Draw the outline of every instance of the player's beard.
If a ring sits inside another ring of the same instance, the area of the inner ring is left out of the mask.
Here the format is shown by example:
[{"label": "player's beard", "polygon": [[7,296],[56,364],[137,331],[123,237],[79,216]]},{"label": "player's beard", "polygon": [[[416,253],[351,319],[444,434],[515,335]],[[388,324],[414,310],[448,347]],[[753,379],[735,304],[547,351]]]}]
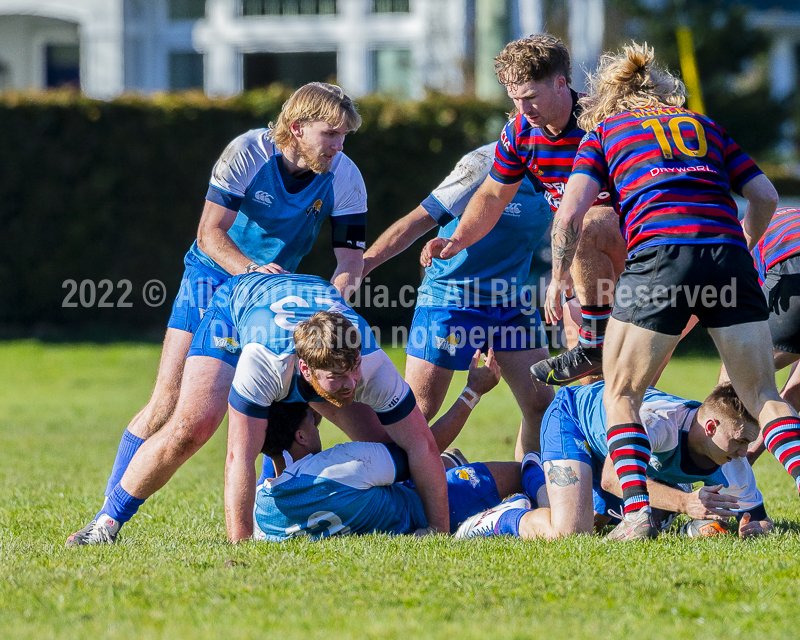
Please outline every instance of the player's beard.
[{"label": "player's beard", "polygon": [[349,406],[353,402],[355,393],[351,393],[348,397],[341,397],[337,394],[331,393],[323,389],[313,374],[312,373],[310,381],[311,385],[318,395],[338,408]]},{"label": "player's beard", "polygon": [[323,174],[330,170],[333,159],[325,157],[324,155],[314,153],[314,151],[304,146],[303,142],[299,140],[297,142],[297,149],[298,153],[310,170],[317,174]]}]

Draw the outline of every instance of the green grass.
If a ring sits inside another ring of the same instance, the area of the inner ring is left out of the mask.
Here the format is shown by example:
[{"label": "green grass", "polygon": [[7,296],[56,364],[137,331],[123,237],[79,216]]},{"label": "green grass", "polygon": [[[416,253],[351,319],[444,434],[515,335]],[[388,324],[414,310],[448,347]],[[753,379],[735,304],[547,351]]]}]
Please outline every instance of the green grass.
[{"label": "green grass", "polygon": [[[225,541],[222,501],[225,426],[123,530],[119,544],[111,548],[63,549],[64,538],[96,511],[122,428],[147,399],[160,352],[154,346],[47,346],[34,342],[0,343],[0,637],[5,638],[292,638],[595,638],[794,637],[800,627],[800,538],[800,506],[791,481],[771,456],[764,456],[755,470],[778,530],[770,539],[740,541],[735,537],[694,542],[666,534],[651,544],[610,545],[597,538],[580,537],[549,544],[507,539],[459,541],[438,537],[421,540],[384,536],[230,546]],[[508,389],[503,386],[483,399],[456,444],[472,459],[510,459],[519,416]],[[717,364],[709,358],[674,360],[662,377],[662,389],[700,400],[715,383]],[[322,433],[328,445],[342,438],[330,425]],[[464,381],[459,376],[448,399],[455,399]],[[402,367],[402,352],[391,354]]]}]

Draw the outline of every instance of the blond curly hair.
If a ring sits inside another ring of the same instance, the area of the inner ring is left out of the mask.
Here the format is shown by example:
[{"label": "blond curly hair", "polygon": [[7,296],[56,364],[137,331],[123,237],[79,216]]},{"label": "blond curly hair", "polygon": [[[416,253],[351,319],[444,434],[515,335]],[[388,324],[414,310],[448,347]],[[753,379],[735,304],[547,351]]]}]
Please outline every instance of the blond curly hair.
[{"label": "blond curly hair", "polygon": [[568,85],[571,81],[571,65],[568,49],[560,39],[550,34],[544,33],[534,35],[508,43],[503,50],[494,60],[494,69],[499,82],[505,86],[515,85],[532,81],[538,81],[557,75],[565,76]]},{"label": "blond curly hair", "polygon": [[352,100],[339,86],[320,82],[312,82],[297,89],[283,105],[276,121],[269,123],[270,135],[273,142],[281,149],[291,148],[294,143],[294,138],[291,131],[291,125],[295,123],[305,123],[317,121],[323,121],[335,128],[346,126],[349,132],[354,132],[360,127],[362,120]]},{"label": "blond curly hair", "polygon": [[668,107],[682,107],[687,99],[685,84],[667,70],[656,65],[654,50],[645,43],[640,45],[633,41],[630,45],[626,45],[620,53],[603,55],[596,71],[589,76],[589,94],[579,100],[583,112],[578,120],[579,127],[587,131],[594,129],[600,122],[614,115],[638,109],[661,106]]}]

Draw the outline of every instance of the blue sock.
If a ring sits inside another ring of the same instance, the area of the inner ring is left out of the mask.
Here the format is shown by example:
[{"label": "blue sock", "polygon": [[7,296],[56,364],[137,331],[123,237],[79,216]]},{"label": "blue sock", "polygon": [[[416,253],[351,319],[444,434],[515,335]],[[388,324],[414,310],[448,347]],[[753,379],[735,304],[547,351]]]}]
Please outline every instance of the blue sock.
[{"label": "blue sock", "polygon": [[117,453],[104,495],[109,496],[115,486],[119,483],[133,456],[138,450],[145,440],[134,435],[126,428],[120,441]]},{"label": "blue sock", "polygon": [[501,514],[494,528],[494,535],[510,535],[519,537],[519,524],[522,517],[530,510],[522,509],[510,509]]},{"label": "blue sock", "polygon": [[537,498],[537,494],[540,488],[546,484],[545,475],[541,465],[539,453],[527,453],[522,462],[522,485],[525,493],[531,501],[534,508],[538,507]]},{"label": "blue sock", "polygon": [[274,465],[270,457],[263,455],[262,472],[260,477],[257,483],[257,486],[261,485],[267,478],[275,478],[275,470]]},{"label": "blue sock", "polygon": [[116,520],[121,524],[125,523],[133,517],[145,500],[136,498],[127,493],[118,483],[108,496],[106,502],[101,510],[94,519],[97,519],[100,515],[105,514]]}]

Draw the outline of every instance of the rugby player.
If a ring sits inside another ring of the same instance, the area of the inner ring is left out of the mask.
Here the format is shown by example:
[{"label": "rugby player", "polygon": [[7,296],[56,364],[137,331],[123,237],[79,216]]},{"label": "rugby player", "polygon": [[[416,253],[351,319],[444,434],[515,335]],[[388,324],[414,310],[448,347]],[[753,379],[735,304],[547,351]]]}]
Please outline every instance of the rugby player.
[{"label": "rugby player", "polygon": [[[775,384],[768,313],[749,251],[759,241],[777,205],[777,193],[768,179],[722,128],[706,117],[684,109],[685,87],[676,77],[654,65],[653,49],[633,43],[617,55],[603,55],[579,122],[589,132],[581,143],[553,231],[553,279],[562,282],[567,276],[581,234],[583,217],[604,185],[610,181],[628,247],[628,262],[617,284],[614,312],[608,326],[603,356],[609,449],[623,489],[625,518],[610,535],[616,539],[631,540],[658,535],[649,505],[645,472],[651,447],[638,411],[649,382],[676,345],[692,313],[709,330],[743,405],[758,419],[769,444],[771,435],[776,436],[772,450],[780,458],[781,447],[800,444],[800,422],[795,411],[779,396]],[[740,225],[731,188],[749,201],[744,219]],[[785,465],[797,483],[800,468]]]},{"label": "rugby player", "polygon": [[184,380],[176,410],[164,427],[141,446],[91,524],[68,538],[67,545],[113,544],[121,525],[130,519],[149,496],[156,492],[213,435],[228,410],[228,453],[225,469],[225,507],[229,539],[236,541],[250,537],[256,481],[255,464],[267,431],[270,405],[274,402],[311,402],[316,411],[342,429],[351,439],[372,442],[395,442],[408,456],[410,468],[429,526],[438,531],[449,531],[445,474],[437,445],[411,391],[386,354],[378,346],[368,324],[349,307],[331,284],[315,276],[252,273],[233,277],[219,286],[196,332],[186,361]]},{"label": "rugby player", "polygon": [[[549,34],[538,34],[508,44],[495,60],[495,73],[515,105],[515,113],[505,126],[497,145],[495,159],[490,172],[468,204],[457,227],[449,238],[435,238],[425,248],[433,257],[448,260],[486,235],[501,218],[526,177],[541,187],[554,213],[558,209],[579,143],[585,133],[576,122],[580,111],[577,93],[570,88],[571,73],[569,52],[561,40]],[[604,334],[613,301],[613,289],[617,274],[621,271],[625,253],[616,214],[607,205],[611,198],[606,191],[599,193],[595,203],[599,207],[586,218],[587,233],[584,238],[586,249],[577,257],[589,256],[591,263],[578,262],[574,269],[575,291],[581,306],[580,344],[573,350],[536,364],[532,369],[535,377],[551,384],[565,384],[600,370]],[[549,308],[545,307],[546,318],[550,323],[558,321]],[[571,288],[565,283],[559,293]]]},{"label": "rugby player", "polygon": [[[767,514],[751,468],[745,457],[748,445],[758,436],[758,423],[747,411],[729,383],[716,386],[702,404],[649,388],[639,409],[641,422],[650,439],[652,451],[646,471],[654,507],[688,514],[694,518],[724,522],[734,514],[739,521],[739,535],[743,537],[769,533],[774,526]],[[622,492],[608,455],[607,420],[603,400],[605,382],[600,381],[589,385],[561,388],[544,418],[542,428],[542,455],[544,475],[537,492],[538,509],[528,510],[513,504],[505,504],[466,520],[456,537],[507,534],[528,538],[553,539],[577,533],[591,533],[595,525],[595,510],[604,489],[621,496]],[[702,482],[707,486],[690,494],[669,485]],[[534,468],[529,465],[523,472],[523,483]],[[607,504],[598,510],[614,515]],[[531,493],[535,487],[529,481],[528,489]]]},{"label": "rugby player", "polygon": [[355,164],[341,152],[345,135],[358,129],[362,121],[351,99],[337,86],[313,82],[298,89],[283,106],[277,120],[267,129],[252,130],[231,141],[213,169],[196,240],[184,258],[185,270],[168,324],[154,389],[146,406],[132,419],[122,436],[105,492],[108,497],[142,443],[161,429],[173,412],[179,396],[185,360],[195,332],[216,288],[232,275],[251,272],[278,273],[293,272],[314,243],[324,219],[330,218],[337,266],[331,280],[340,292],[357,285],[361,273],[367,208],[365,184]]},{"label": "rugby player", "polygon": [[[534,363],[548,357],[547,341],[535,303],[535,288],[528,283],[533,254],[551,223],[553,213],[541,194],[541,187],[524,178],[512,202],[507,205],[499,222],[484,239],[448,260],[440,260],[423,251],[422,263],[426,270],[418,295],[407,347],[405,378],[415,394],[419,406],[428,421],[432,420],[441,407],[455,371],[467,370],[474,350],[492,348],[523,415],[517,444],[517,459],[521,460],[524,452],[538,450],[541,418],[553,397],[552,389],[544,385],[532,385],[528,372]],[[364,275],[404,250],[418,238],[438,225],[440,239],[450,237],[470,199],[489,173],[495,154],[495,142],[481,147],[464,156],[446,179],[417,207],[386,230],[364,254]]]},{"label": "rugby player", "polygon": [[[371,533],[375,532],[424,535],[430,532],[419,498],[412,483],[402,481],[408,479],[407,455],[396,445],[361,442],[347,442],[323,451],[315,413],[305,403],[280,403],[272,404],[263,452],[272,456],[276,467],[283,470],[277,478],[267,480],[256,491],[253,540],[281,541],[300,535],[308,535],[315,539],[336,535]],[[451,533],[469,516],[499,504],[502,497],[521,490],[520,464],[515,462],[469,463],[446,471]],[[474,406],[471,398],[464,395],[430,428],[442,452],[460,431]],[[480,352],[476,352],[469,367],[467,386],[480,395],[492,389],[499,382],[500,370],[490,349],[484,367],[478,368]]]}]

